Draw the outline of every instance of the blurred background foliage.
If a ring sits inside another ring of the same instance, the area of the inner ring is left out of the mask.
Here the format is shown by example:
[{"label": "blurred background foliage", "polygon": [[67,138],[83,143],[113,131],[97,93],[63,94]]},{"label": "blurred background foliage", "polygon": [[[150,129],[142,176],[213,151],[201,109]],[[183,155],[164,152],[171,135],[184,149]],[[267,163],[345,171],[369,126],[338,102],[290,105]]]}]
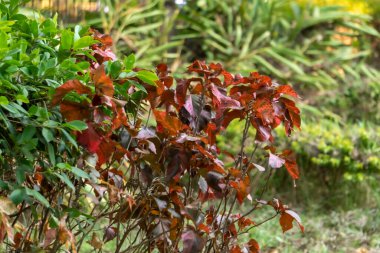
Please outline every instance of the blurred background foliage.
[{"label": "blurred background foliage", "polygon": [[[224,1],[214,0],[171,1],[157,0],[67,0],[67,8],[39,7],[42,13],[60,13],[62,22],[75,24],[80,21],[83,26],[92,26],[112,36],[115,42],[114,47],[120,58],[134,52],[140,67],[153,68],[155,64],[162,62],[168,63],[173,72],[181,73],[186,70],[180,68],[195,59],[204,59],[209,62],[220,61],[229,71],[244,73],[257,70],[272,77],[280,83],[290,83],[302,96],[301,104],[304,123],[301,131],[294,134],[291,145],[297,154],[302,176],[295,187],[282,171],[277,171],[271,186],[284,193],[285,202],[290,202],[298,207],[302,206],[309,213],[317,212],[327,215],[326,208],[343,211],[358,208],[378,211],[380,203],[379,182],[380,174],[380,0],[228,0]],[[238,121],[220,140],[220,147],[229,150],[237,150],[240,144],[239,134],[243,127]],[[380,241],[361,242],[356,245],[380,249]],[[279,144],[286,142],[285,133],[277,131]],[[354,231],[362,233],[370,221],[366,221]],[[328,246],[325,250],[314,252],[339,252]],[[371,230],[371,236],[380,236],[379,230]],[[361,217],[372,211],[360,212],[356,215]],[[314,223],[311,229],[319,230]],[[255,145],[252,138],[251,149]],[[340,252],[350,252],[348,248]]]}]

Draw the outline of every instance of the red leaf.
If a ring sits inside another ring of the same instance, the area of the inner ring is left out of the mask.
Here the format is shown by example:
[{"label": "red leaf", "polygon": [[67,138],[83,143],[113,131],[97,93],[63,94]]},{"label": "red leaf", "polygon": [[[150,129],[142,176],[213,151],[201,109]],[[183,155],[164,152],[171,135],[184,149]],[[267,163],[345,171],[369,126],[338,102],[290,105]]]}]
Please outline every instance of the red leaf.
[{"label": "red leaf", "polygon": [[242,110],[232,110],[225,113],[225,115],[223,117],[222,125],[225,129],[230,123],[230,122],[234,120],[235,119],[240,119],[240,120],[244,119],[244,111]]},{"label": "red leaf", "polygon": [[77,142],[86,148],[89,152],[94,153],[98,151],[100,143],[102,142],[103,137],[98,134],[95,129],[92,123],[87,123],[88,128],[81,132],[77,132]]},{"label": "red leaf", "polygon": [[192,81],[195,81],[202,82],[202,79],[198,78],[192,78],[188,79],[181,79],[177,80],[177,84],[175,94],[176,100],[179,108],[183,106],[185,103],[186,99],[187,91]]},{"label": "red leaf", "polygon": [[78,80],[70,80],[65,83],[56,89],[51,103],[53,107],[54,106],[60,103],[65,96],[67,94],[72,91],[74,91],[80,95],[85,94],[91,95],[91,89],[88,87],[84,85]]},{"label": "red leaf", "polygon": [[232,98],[227,96],[221,92],[218,88],[218,87],[213,84],[211,84],[212,99],[213,101],[214,106],[215,106],[221,109],[226,109],[224,108],[233,109],[240,109],[240,103],[236,100],[232,99]]},{"label": "red leaf", "polygon": [[270,166],[275,169],[278,168],[282,167],[285,163],[285,160],[278,156],[271,153],[269,155],[269,166]]},{"label": "red leaf", "polygon": [[111,97],[114,95],[114,89],[113,82],[110,77],[107,76],[105,72],[104,65],[101,65],[91,73],[95,86],[96,94],[101,95],[105,95]]},{"label": "red leaf", "polygon": [[221,71],[223,72],[221,72],[224,77],[224,84],[225,86],[229,86],[229,85],[233,84],[234,78],[232,74],[224,70]]},{"label": "red leaf", "polygon": [[299,172],[298,167],[296,162],[291,160],[286,160],[285,165],[285,167],[293,179],[298,179],[299,177]]},{"label": "red leaf", "polygon": [[280,100],[285,106],[289,115],[288,117],[287,117],[290,122],[298,128],[300,129],[301,124],[300,117],[300,110],[296,107],[295,102],[289,99],[284,98],[280,98]]},{"label": "red leaf", "polygon": [[256,129],[256,140],[262,142],[268,141],[268,140],[272,142],[273,141],[273,137],[271,133],[272,130],[270,126],[266,126],[262,125],[261,120],[253,117],[250,118],[251,123]]},{"label": "red leaf", "polygon": [[255,110],[256,117],[260,118],[265,125],[270,124],[273,122],[274,116],[274,109],[272,105],[271,100],[267,97],[261,97],[256,99],[253,105],[253,109]]},{"label": "red leaf", "polygon": [[197,234],[196,232],[191,229],[189,229],[183,233],[182,234],[181,238],[183,242],[183,253],[196,253],[201,252],[204,246],[205,242],[202,237]]}]

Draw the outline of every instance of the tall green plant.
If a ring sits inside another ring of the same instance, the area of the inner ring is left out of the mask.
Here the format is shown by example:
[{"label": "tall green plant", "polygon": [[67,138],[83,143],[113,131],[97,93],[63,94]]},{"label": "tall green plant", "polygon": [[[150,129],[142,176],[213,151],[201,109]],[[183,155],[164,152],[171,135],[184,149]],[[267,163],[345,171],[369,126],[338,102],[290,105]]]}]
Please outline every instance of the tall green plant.
[{"label": "tall green plant", "polygon": [[144,3],[134,0],[121,1],[101,0],[101,8],[100,17],[88,20],[85,22],[104,31],[104,33],[112,35],[115,44],[112,50],[119,55],[125,55],[133,52],[141,65],[139,66],[151,67],[155,64],[166,62],[172,63],[174,59],[179,59],[181,52],[183,41],[182,39],[175,39],[170,36],[175,31],[177,18],[179,11],[175,6],[169,6],[165,5],[165,1],[160,0],[150,1]]}]

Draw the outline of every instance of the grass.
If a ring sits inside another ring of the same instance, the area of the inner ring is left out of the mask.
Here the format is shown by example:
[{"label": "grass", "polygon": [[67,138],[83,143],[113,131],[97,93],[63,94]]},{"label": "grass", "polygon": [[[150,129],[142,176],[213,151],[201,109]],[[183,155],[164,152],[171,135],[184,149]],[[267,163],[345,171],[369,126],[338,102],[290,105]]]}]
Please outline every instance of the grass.
[{"label": "grass", "polygon": [[288,253],[301,252],[314,253],[341,252],[370,253],[380,252],[380,209],[357,209],[348,211],[330,212],[324,214],[302,213],[304,227],[306,232],[303,235],[294,223],[295,228],[283,235],[278,220],[272,220],[264,224],[254,231],[249,234],[249,238],[255,238],[259,243],[263,252],[278,253]]}]

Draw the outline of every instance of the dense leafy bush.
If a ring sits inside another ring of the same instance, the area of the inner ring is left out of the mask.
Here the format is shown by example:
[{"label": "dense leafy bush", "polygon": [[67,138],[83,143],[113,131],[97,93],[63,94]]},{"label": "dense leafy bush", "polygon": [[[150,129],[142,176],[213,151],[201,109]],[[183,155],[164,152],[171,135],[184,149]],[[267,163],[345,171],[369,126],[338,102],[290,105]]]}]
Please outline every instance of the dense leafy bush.
[{"label": "dense leafy bush", "polygon": [[[156,73],[135,67],[135,57],[131,54],[122,61],[118,60],[110,49],[112,42],[111,37],[94,30],[76,26],[74,30],[58,28],[56,19],[35,20],[18,13],[18,0],[0,3],[1,20],[0,25],[1,49],[0,124],[2,129],[0,143],[0,199],[0,240],[5,242],[5,251],[17,250],[27,252],[45,250],[56,252],[61,249],[79,253],[85,241],[97,250],[111,240],[114,244],[114,252],[147,251],[157,249],[161,252],[242,251],[259,252],[259,244],[252,238],[247,242],[238,240],[241,235],[269,220],[277,217],[284,232],[292,228],[294,220],[303,231],[299,216],[277,199],[267,201],[261,200],[274,170],[284,167],[294,181],[300,177],[293,153],[289,149],[275,150],[273,130],[282,124],[288,136],[301,125],[300,112],[295,103],[298,96],[291,86],[274,83],[269,77],[252,71],[248,76],[234,75],[228,72],[219,64],[196,61],[188,67],[186,78],[174,79],[166,65],[157,65]],[[218,149],[217,138],[235,119],[244,121],[239,152],[233,153]],[[251,220],[251,214],[266,206],[274,210],[266,220]],[[266,177],[254,202],[250,189],[260,187],[251,181],[266,173]],[[253,130],[256,148],[247,153],[246,147],[251,128]],[[218,157],[222,152],[234,161],[230,166],[225,165]],[[240,207],[244,203],[251,205],[246,213],[241,213]]]}]

